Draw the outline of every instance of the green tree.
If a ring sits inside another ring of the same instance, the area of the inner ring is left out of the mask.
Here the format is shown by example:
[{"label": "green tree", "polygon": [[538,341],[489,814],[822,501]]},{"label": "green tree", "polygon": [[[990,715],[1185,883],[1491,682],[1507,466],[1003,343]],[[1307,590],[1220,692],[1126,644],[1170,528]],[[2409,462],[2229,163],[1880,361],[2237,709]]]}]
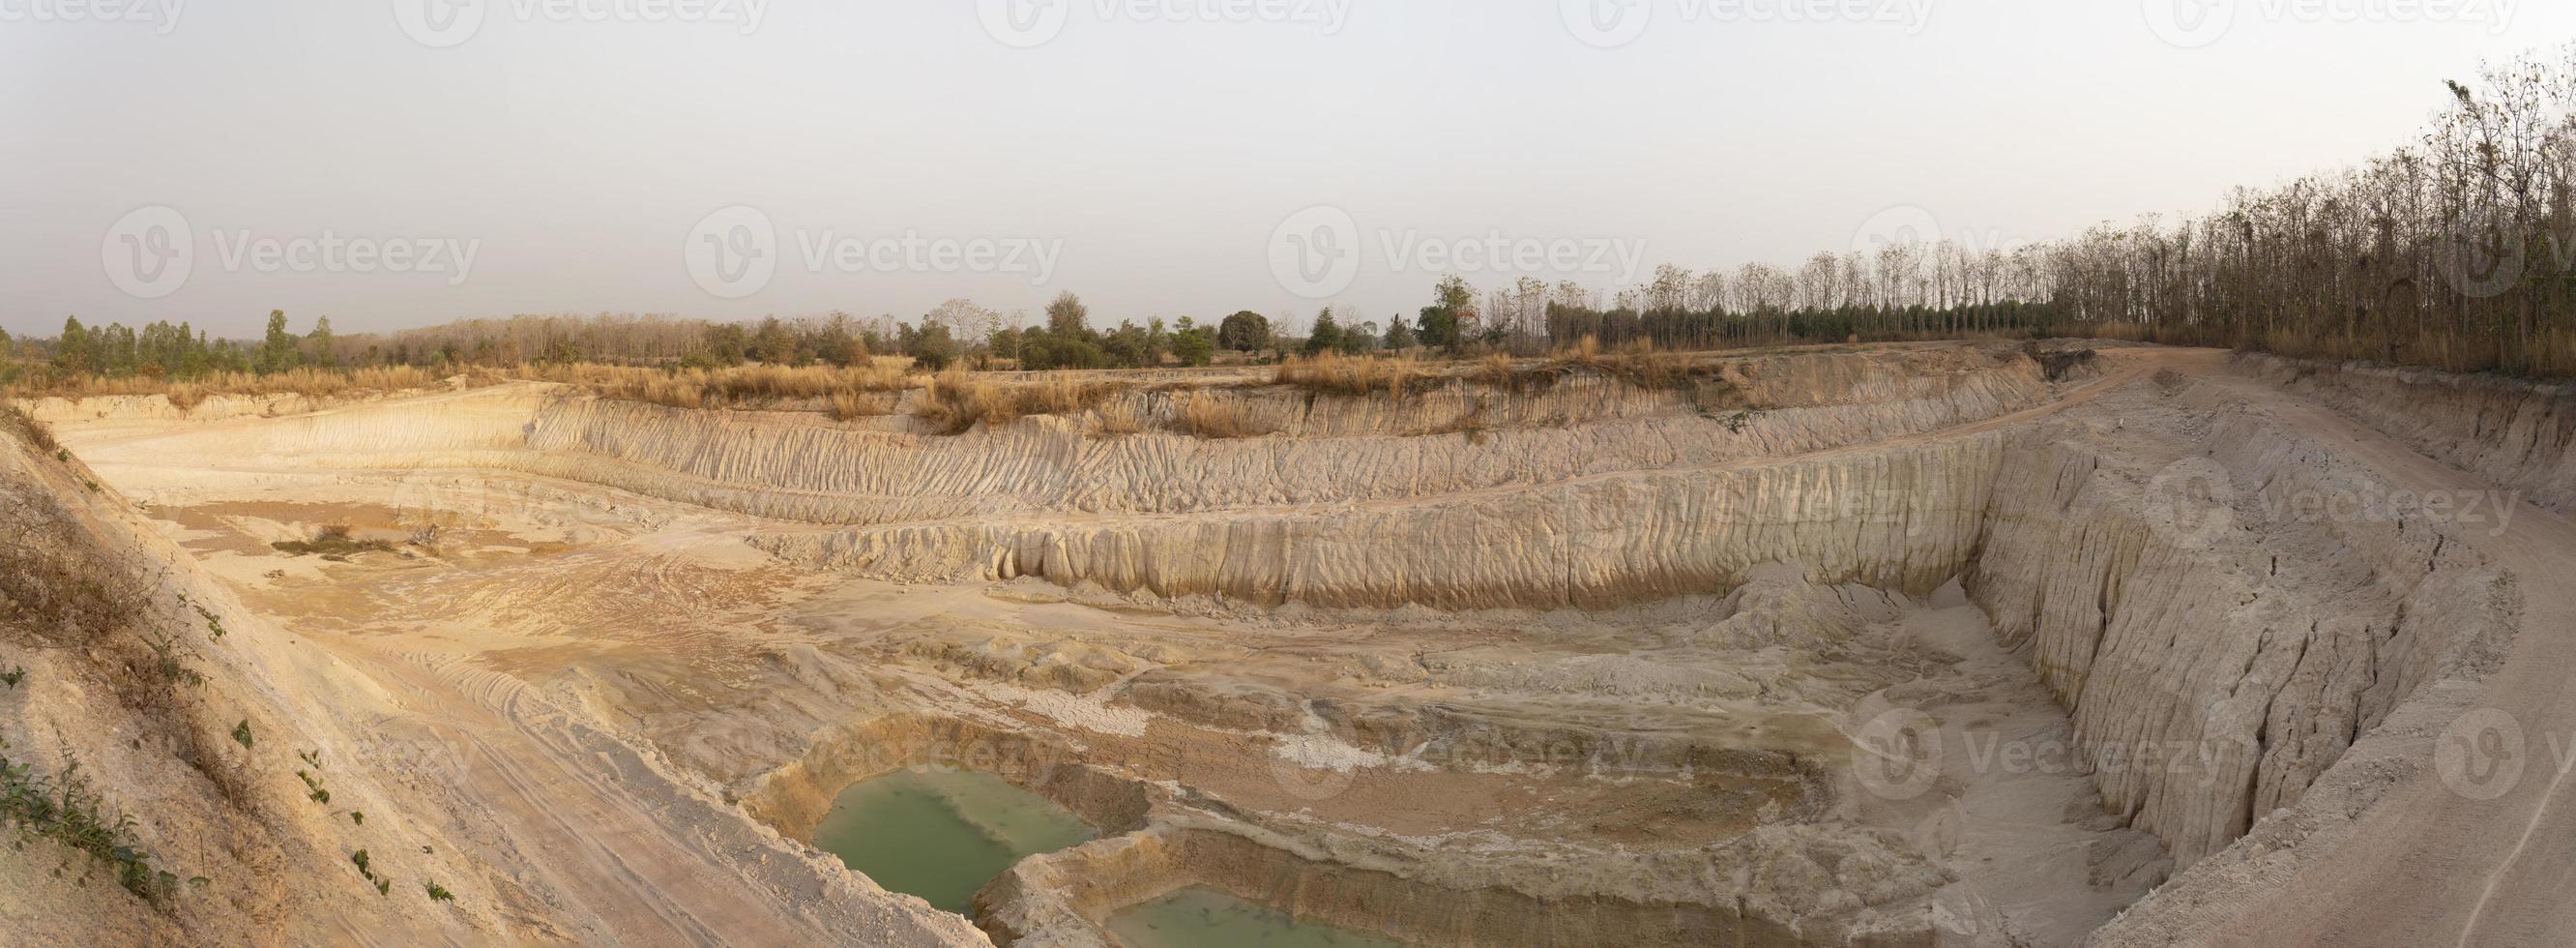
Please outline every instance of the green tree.
[{"label": "green tree", "polygon": [[764,319],[752,338],[750,356],[759,362],[780,365],[798,365],[803,361],[795,336],[781,320],[773,315]]},{"label": "green tree", "polygon": [[1313,329],[1302,348],[1305,355],[1312,356],[1328,351],[1339,351],[1343,344],[1343,334],[1330,307],[1325,307],[1319,314]]},{"label": "green tree", "polygon": [[1454,350],[1461,344],[1460,323],[1474,315],[1474,291],[1457,275],[1442,277],[1436,288],[1434,304],[1421,310],[1418,331],[1419,344],[1430,347]]},{"label": "green tree", "polygon": [[1105,336],[1101,344],[1102,350],[1107,354],[1113,365],[1132,368],[1146,366],[1151,355],[1148,332],[1129,321],[1122,321],[1118,328]]},{"label": "green tree", "polygon": [[53,362],[57,369],[67,374],[83,374],[97,371],[98,367],[89,332],[76,317],[68,317],[63,331],[56,343]]},{"label": "green tree", "polygon": [[1418,343],[1412,327],[1399,314],[1389,322],[1384,335],[1384,344],[1387,349],[1394,350],[1410,349]]},{"label": "green tree", "polygon": [[1077,295],[1068,290],[1061,293],[1046,306],[1047,328],[1050,333],[1064,337],[1087,337],[1090,332],[1087,322],[1088,311]]},{"label": "green tree", "polygon": [[1237,312],[1224,318],[1219,325],[1216,343],[1228,350],[1250,352],[1267,349],[1272,343],[1272,329],[1267,318],[1257,313],[1248,310]]},{"label": "green tree", "polygon": [[253,359],[254,370],[260,374],[272,374],[297,368],[301,361],[297,338],[288,332],[286,317],[282,310],[273,310],[269,317],[264,341]]},{"label": "green tree", "polygon": [[918,329],[905,325],[898,328],[905,353],[913,358],[917,366],[932,371],[944,369],[957,358],[957,348],[949,327],[942,323],[928,322]]},{"label": "green tree", "polygon": [[721,366],[739,365],[744,361],[751,347],[750,334],[738,323],[721,323],[706,327],[701,344],[704,358],[714,365]]},{"label": "green tree", "polygon": [[324,367],[334,367],[337,363],[334,348],[335,343],[329,319],[324,316],[318,318],[314,329],[307,335],[305,348],[312,363]]},{"label": "green tree", "polygon": [[1215,344],[1213,331],[1207,329],[1187,327],[1185,318],[1183,328],[1173,336],[1173,352],[1183,365],[1195,367],[1208,365],[1212,360]]}]

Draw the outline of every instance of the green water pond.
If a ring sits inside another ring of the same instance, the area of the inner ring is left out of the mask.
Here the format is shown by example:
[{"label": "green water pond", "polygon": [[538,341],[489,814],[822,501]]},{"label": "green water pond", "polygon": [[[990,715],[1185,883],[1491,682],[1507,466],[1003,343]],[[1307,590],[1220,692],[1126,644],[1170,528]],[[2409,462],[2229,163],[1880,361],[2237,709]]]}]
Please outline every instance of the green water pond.
[{"label": "green water pond", "polygon": [[967,913],[973,894],[1022,858],[1073,846],[1094,838],[1094,830],[1062,807],[992,775],[970,770],[931,767],[901,770],[859,782],[843,791],[814,833],[814,843],[888,890],[914,895],[944,911]]},{"label": "green water pond", "polygon": [[1186,889],[1117,913],[1109,922],[1113,934],[1129,948],[1406,948],[1399,942],[1323,926],[1296,923],[1287,915],[1236,897],[1205,889]]}]

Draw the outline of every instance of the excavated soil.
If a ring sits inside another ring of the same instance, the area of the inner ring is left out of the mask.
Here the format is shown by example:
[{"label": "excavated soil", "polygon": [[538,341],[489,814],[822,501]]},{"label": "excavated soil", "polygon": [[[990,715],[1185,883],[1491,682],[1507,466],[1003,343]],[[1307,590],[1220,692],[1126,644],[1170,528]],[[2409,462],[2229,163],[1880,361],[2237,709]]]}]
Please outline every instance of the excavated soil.
[{"label": "excavated soil", "polygon": [[[2533,778],[2489,803],[2446,792],[2433,738],[2479,707],[2552,723],[2529,621],[2574,615],[2524,577],[2566,565],[2570,413],[2555,389],[2179,350],[2052,343],[1831,347],[1704,360],[1696,388],[1645,388],[1580,370],[1528,388],[1457,378],[1395,400],[1246,384],[1134,388],[1094,411],[1168,419],[1182,397],[1226,399],[1266,437],[1109,434],[1091,413],[933,434],[903,414],[838,423],[812,411],[680,411],[526,383],[333,404],[216,398],[183,413],[154,397],[30,403],[68,451],[0,450],[0,481],[61,560],[120,575],[182,626],[204,684],[116,689],[113,659],[35,631],[0,639],[0,663],[33,670],[0,736],[47,759],[76,756],[157,855],[203,878],[160,906],[106,899],[37,927],[39,938],[88,943],[125,929],[200,943],[526,942],[1111,945],[1111,915],[1184,889],[1214,889],[1319,923],[1421,945],[2005,945],[2279,943],[2306,925],[2378,944],[2559,931],[2550,888],[2514,868],[2551,863],[2554,781]],[[978,894],[969,919],[884,890],[805,842],[845,786],[925,762],[986,770],[1073,810],[1102,838],[1023,861]],[[2398,897],[2416,817],[2504,843],[2445,863],[2457,903],[2398,925],[2329,918],[2330,901]],[[15,901],[52,898],[63,883],[17,865]],[[2483,520],[2421,498],[2488,496]],[[269,738],[227,745],[235,719]]]}]

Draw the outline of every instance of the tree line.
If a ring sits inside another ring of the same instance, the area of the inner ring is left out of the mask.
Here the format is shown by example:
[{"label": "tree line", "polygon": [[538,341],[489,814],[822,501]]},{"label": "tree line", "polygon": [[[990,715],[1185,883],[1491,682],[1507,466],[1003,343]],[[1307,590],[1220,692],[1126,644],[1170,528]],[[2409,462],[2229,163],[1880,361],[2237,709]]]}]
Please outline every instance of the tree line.
[{"label": "tree line", "polygon": [[1814,255],[1791,267],[1760,263],[1699,272],[1667,263],[1646,283],[1609,292],[1531,277],[1480,290],[1455,275],[1438,279],[1428,306],[1381,320],[1327,307],[1300,330],[1290,318],[1242,310],[1209,323],[1153,318],[1098,330],[1077,294],[1061,293],[1035,322],[957,298],[911,320],[834,314],[742,324],[657,316],[518,316],[375,334],[333,335],[326,318],[299,335],[274,311],[261,340],[216,340],[184,323],[88,328],[73,318],[55,339],[0,339],[0,385],[64,374],[192,378],[215,372],[269,373],[300,368],[516,366],[539,361],[711,367],[748,363],[852,365],[875,355],[907,355],[926,368],[1092,369],[1209,364],[1221,351],[1266,358],[1296,353],[1501,350],[1528,353],[1593,341],[1687,349],[1778,343],[1997,334],[2088,334],[2475,371],[2570,376],[2576,372],[2576,46],[2487,68],[2475,83],[2447,82],[2448,100],[2415,144],[2341,171],[2307,176],[2277,188],[2236,191],[2207,215],[2100,225],[2068,239],[2001,248],[1944,239]]}]

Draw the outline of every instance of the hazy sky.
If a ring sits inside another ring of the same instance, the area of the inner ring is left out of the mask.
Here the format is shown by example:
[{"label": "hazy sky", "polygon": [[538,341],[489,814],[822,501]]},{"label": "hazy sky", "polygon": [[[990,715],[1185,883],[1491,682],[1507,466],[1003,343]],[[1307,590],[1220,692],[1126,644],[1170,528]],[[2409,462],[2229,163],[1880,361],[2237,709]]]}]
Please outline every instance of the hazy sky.
[{"label": "hazy sky", "polygon": [[2101,220],[2211,207],[2226,189],[2344,165],[2410,140],[2441,100],[2441,82],[2481,62],[2576,37],[2576,5],[2513,0],[1418,0],[797,2],[793,0],[144,0],[0,0],[0,329],[52,335],[67,314],[95,323],[189,319],[220,334],[251,335],[271,308],[351,332],[525,312],[659,312],[725,318],[845,311],[911,317],[952,296],[1032,312],[1063,288],[1082,293],[1098,321],[1356,306],[1372,319],[1421,306],[1442,269],[1490,286],[1527,274],[1612,287],[1630,266],[1792,263],[1898,220],[1983,243],[2055,238]]}]

